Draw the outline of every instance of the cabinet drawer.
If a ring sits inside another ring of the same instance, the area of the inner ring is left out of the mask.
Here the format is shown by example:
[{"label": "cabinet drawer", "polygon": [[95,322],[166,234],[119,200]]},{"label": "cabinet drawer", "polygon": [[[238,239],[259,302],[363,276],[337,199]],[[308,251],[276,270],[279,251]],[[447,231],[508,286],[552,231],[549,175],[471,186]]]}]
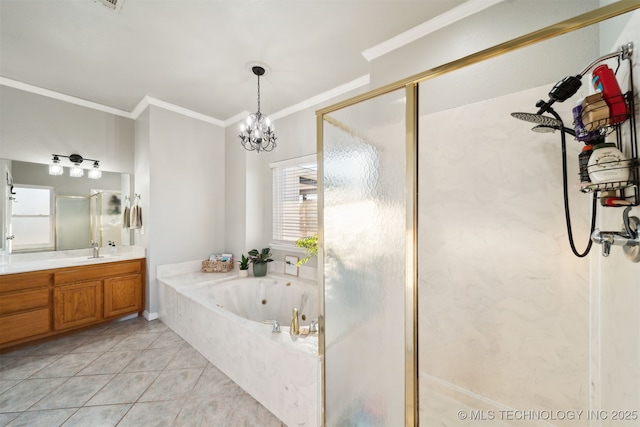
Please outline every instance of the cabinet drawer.
[{"label": "cabinet drawer", "polygon": [[50,308],[45,308],[39,310],[23,313],[11,315],[0,318],[0,344],[4,344],[10,342],[50,332]]},{"label": "cabinet drawer", "polygon": [[16,291],[37,288],[48,287],[52,282],[52,272],[29,272],[27,273],[21,273],[5,275],[0,275],[0,293]]},{"label": "cabinet drawer", "polygon": [[57,285],[65,283],[70,283],[82,281],[101,279],[108,277],[124,275],[134,273],[138,273],[142,271],[143,260],[135,260],[133,261],[127,261],[97,265],[84,266],[76,268],[65,269],[54,273],[54,284]]},{"label": "cabinet drawer", "polygon": [[3,315],[36,308],[41,307],[47,307],[50,301],[49,296],[50,292],[48,287],[34,290],[25,291],[8,294],[0,295],[0,315]]}]

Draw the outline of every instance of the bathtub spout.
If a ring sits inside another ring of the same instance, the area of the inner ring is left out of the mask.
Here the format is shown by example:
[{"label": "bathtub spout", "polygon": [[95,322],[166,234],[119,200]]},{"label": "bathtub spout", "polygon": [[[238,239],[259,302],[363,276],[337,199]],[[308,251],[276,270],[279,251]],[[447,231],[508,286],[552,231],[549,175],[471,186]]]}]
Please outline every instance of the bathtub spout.
[{"label": "bathtub spout", "polygon": [[272,324],[273,326],[272,333],[280,333],[281,331],[280,325],[278,321],[279,320],[264,320],[263,323],[268,324]]},{"label": "bathtub spout", "polygon": [[298,310],[297,308],[293,308],[292,313],[290,330],[290,334],[293,335],[299,335],[300,331],[299,330],[299,317]]}]

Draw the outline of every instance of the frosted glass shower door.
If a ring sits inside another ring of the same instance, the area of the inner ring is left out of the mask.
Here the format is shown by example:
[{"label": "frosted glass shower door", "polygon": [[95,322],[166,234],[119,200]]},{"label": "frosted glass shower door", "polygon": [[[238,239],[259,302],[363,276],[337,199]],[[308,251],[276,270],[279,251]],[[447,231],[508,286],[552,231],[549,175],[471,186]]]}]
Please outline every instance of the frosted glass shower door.
[{"label": "frosted glass shower door", "polygon": [[56,218],[55,222],[56,232],[56,250],[62,250],[77,249],[89,247],[91,240],[90,215],[90,202],[88,197],[62,196],[56,196]]},{"label": "frosted glass shower door", "polygon": [[405,426],[405,317],[406,243],[406,135],[404,90],[399,90],[326,114],[322,125],[324,256],[324,361],[325,426]]}]

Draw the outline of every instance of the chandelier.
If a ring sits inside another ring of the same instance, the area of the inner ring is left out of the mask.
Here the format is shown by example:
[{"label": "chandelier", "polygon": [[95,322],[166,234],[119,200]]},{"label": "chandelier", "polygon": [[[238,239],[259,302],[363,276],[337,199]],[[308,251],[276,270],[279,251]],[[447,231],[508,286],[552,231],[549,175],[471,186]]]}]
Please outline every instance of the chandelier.
[{"label": "chandelier", "polygon": [[274,127],[269,118],[260,112],[260,76],[265,75],[265,69],[260,66],[252,66],[252,72],[258,77],[257,106],[257,112],[251,114],[247,117],[246,124],[241,124],[239,137],[242,145],[247,151],[255,151],[259,153],[262,151],[271,152],[276,146],[276,136],[274,132]]}]

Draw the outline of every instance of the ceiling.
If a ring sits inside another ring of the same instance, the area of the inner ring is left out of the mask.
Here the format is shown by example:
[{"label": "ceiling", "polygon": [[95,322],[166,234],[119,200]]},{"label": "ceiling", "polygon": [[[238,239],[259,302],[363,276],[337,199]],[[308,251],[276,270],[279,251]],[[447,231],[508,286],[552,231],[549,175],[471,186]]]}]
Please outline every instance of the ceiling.
[{"label": "ceiling", "polygon": [[256,109],[257,79],[251,72],[251,65],[263,64],[268,72],[261,80],[261,111],[266,114],[277,112],[367,75],[371,66],[361,52],[463,4],[463,0],[124,0],[118,11],[111,10],[96,0],[0,0],[0,77],[130,112],[147,96],[223,121]]}]

